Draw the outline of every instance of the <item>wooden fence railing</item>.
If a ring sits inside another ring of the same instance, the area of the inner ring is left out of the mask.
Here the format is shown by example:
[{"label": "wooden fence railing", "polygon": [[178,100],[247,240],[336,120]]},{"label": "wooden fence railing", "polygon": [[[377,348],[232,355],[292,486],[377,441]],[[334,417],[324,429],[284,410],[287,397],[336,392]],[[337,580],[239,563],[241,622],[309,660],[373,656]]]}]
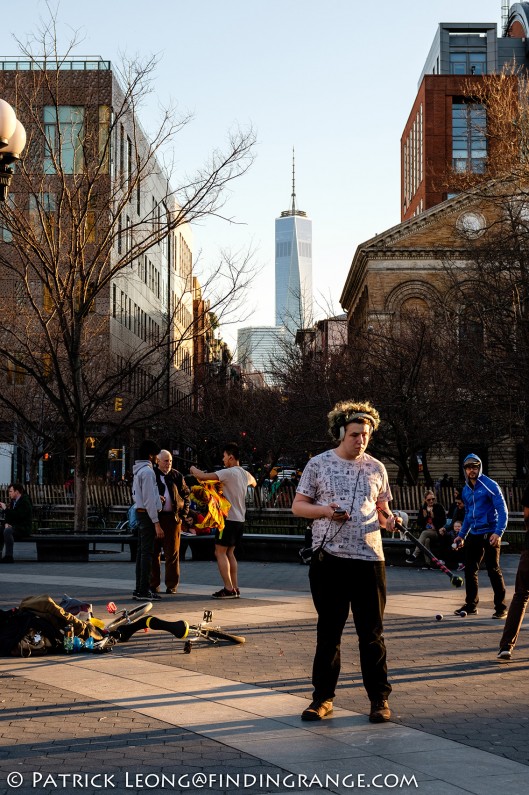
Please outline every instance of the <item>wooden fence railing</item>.
[{"label": "wooden fence railing", "polygon": [[[278,491],[274,494],[268,488],[262,487],[249,492],[248,506],[254,508],[290,508],[295,494],[295,485],[287,481],[281,485]],[[391,506],[406,511],[418,511],[423,503],[426,489],[423,485],[409,486],[399,486],[391,483],[391,490],[393,498]],[[522,510],[521,500],[525,486],[501,485],[509,511],[517,512]],[[437,499],[447,510],[454,500],[454,488],[440,489]]]},{"label": "wooden fence railing", "polygon": [[[131,488],[126,484],[121,483],[117,484],[88,484],[88,504],[94,507],[105,508],[111,505],[129,505],[131,501]],[[73,505],[74,501],[73,491],[61,485],[28,485],[26,489],[34,505],[52,505],[56,504],[65,505]],[[8,485],[0,485],[0,501],[8,502]]]},{"label": "wooden fence railing", "polygon": [[[129,505],[131,501],[131,487],[123,483],[116,484],[88,484],[88,504],[93,507],[106,508],[112,505]],[[254,490],[248,489],[247,507],[256,509],[277,508],[290,508],[295,494],[295,485],[286,481],[276,494],[272,494],[268,488],[260,487]],[[73,504],[74,500],[73,491],[61,485],[28,485],[27,490],[34,505]],[[418,510],[422,505],[425,491],[424,486],[400,486],[392,484],[391,488],[393,496],[392,507],[410,511]],[[521,500],[524,486],[510,486],[501,484],[509,511],[522,511]],[[454,489],[441,489],[438,495],[438,500],[446,509],[453,501]],[[0,485],[0,501],[7,502],[8,485]]]}]

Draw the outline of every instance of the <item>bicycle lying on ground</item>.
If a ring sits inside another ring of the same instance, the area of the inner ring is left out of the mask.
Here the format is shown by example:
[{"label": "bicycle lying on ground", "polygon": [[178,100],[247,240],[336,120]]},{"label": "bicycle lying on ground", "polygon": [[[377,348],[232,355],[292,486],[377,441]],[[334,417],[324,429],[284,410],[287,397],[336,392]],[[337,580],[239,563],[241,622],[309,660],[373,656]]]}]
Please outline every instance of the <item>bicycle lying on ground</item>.
[{"label": "bicycle lying on ground", "polygon": [[182,621],[170,622],[155,617],[147,618],[152,608],[152,602],[147,602],[130,609],[124,609],[111,621],[104,628],[114,640],[114,642],[126,642],[136,632],[143,628],[148,628],[164,630],[173,634],[176,638],[184,641],[184,653],[190,653],[194,644],[200,641],[206,641],[215,645],[220,641],[225,641],[235,644],[242,644],[246,642],[244,637],[225,632],[220,626],[213,625],[213,614],[211,610],[204,609],[202,620],[197,624],[190,624],[186,635],[182,638],[181,631],[186,623]]}]

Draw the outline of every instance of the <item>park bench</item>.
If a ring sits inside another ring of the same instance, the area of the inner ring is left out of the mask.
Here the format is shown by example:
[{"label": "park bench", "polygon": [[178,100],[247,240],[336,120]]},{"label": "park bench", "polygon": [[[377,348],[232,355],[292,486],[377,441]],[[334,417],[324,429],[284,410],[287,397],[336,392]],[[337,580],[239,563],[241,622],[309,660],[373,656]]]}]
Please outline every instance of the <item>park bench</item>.
[{"label": "park bench", "polygon": [[130,552],[130,560],[135,562],[137,546],[137,536],[129,532],[115,532],[111,531],[103,532],[75,533],[72,531],[66,531],[62,528],[41,528],[36,532],[25,538],[19,540],[32,542],[36,543],[37,557],[38,562],[88,562],[90,551],[95,552],[98,544],[121,544],[121,552],[128,545]]},{"label": "park bench", "polygon": [[[305,537],[301,534],[267,533],[245,533],[241,543],[237,550],[237,558],[242,561],[275,562],[300,562],[299,552],[306,546]],[[214,560],[214,535],[202,535],[196,536],[183,534],[181,538],[180,555],[184,560],[186,549],[190,548],[192,561]],[[404,563],[406,547],[411,547],[411,542],[395,538],[383,538],[383,545],[384,550],[391,562]]]}]

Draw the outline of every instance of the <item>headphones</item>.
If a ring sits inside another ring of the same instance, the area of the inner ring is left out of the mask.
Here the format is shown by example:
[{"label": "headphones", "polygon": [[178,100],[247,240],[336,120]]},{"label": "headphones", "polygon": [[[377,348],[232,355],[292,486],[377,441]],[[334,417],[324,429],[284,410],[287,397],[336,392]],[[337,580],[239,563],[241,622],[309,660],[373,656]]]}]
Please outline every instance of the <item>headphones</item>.
[{"label": "headphones", "polygon": [[350,414],[345,414],[345,413],[337,415],[331,429],[331,433],[334,439],[340,442],[345,438],[346,425],[356,420],[368,423],[370,430],[369,435],[371,436],[374,430],[373,419],[370,415],[364,412],[354,412]]}]

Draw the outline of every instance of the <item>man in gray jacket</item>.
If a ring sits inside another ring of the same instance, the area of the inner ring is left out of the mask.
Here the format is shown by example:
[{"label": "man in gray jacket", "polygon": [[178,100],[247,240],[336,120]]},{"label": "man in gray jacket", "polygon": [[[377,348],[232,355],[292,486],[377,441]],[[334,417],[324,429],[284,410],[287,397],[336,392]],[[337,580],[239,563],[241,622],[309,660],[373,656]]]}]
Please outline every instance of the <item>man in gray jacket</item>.
[{"label": "man in gray jacket", "polygon": [[139,449],[139,457],[134,464],[132,493],[136,511],[137,519],[138,543],[136,561],[136,587],[132,598],[139,601],[160,600],[161,596],[150,591],[150,580],[154,551],[155,536],[163,540],[163,531],[159,522],[159,512],[162,508],[162,504],[153,467],[160,449],[159,445],[152,440],[147,439],[141,442]]}]

